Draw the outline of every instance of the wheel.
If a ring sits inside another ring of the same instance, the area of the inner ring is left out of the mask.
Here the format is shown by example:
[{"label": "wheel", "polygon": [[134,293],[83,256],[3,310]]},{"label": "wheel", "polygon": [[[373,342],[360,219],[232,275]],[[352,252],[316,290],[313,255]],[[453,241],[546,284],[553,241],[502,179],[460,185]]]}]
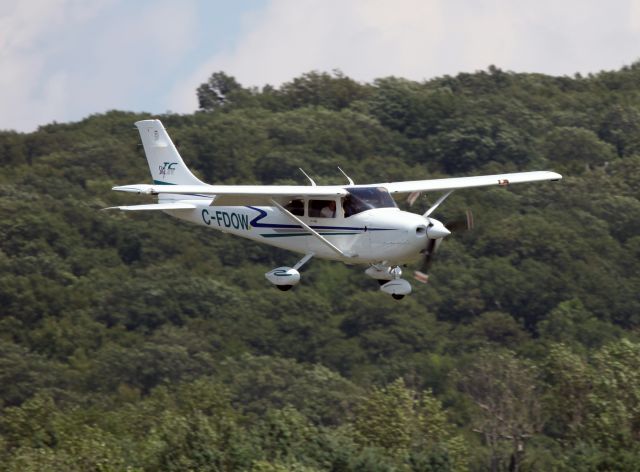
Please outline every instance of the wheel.
[{"label": "wheel", "polygon": [[277,288],[282,291],[286,291],[290,290],[293,286],[291,285],[276,285]]},{"label": "wheel", "polygon": [[404,298],[405,295],[399,294],[392,294],[392,297],[397,300],[399,300],[403,298]]}]

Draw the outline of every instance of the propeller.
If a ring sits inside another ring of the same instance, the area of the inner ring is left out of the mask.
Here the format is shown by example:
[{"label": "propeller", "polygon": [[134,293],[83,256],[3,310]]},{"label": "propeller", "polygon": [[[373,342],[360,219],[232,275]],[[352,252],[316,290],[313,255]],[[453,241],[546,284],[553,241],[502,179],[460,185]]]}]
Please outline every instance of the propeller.
[{"label": "propeller", "polygon": [[[473,215],[470,209],[467,209],[463,218],[451,221],[444,225],[438,221],[430,218],[425,214],[429,221],[429,227],[427,230],[428,237],[431,229],[431,235],[437,237],[429,237],[425,248],[422,252],[424,256],[421,266],[419,270],[414,271],[414,278],[420,282],[427,283],[429,278],[428,272],[432,263],[434,255],[443,239],[446,234],[442,229],[449,230],[446,232],[453,232],[473,229],[474,225]],[[431,213],[434,208],[432,207],[427,213]]]},{"label": "propeller", "polygon": [[[428,272],[436,252],[444,237],[453,232],[472,229],[474,225],[473,215],[469,209],[466,210],[464,218],[460,218],[443,225],[441,222],[430,217],[431,214],[453,193],[454,189],[451,189],[438,198],[434,203],[423,215],[429,222],[427,229],[427,243],[425,248],[422,252],[424,256],[420,270],[414,271],[414,278],[423,283],[427,283],[429,278]],[[412,206],[421,194],[420,190],[410,194],[407,199],[407,203]]]},{"label": "propeller", "polygon": [[470,230],[474,228],[474,222],[473,215],[470,209],[466,209],[464,217],[447,223],[445,226],[449,231],[454,232],[462,230]]}]

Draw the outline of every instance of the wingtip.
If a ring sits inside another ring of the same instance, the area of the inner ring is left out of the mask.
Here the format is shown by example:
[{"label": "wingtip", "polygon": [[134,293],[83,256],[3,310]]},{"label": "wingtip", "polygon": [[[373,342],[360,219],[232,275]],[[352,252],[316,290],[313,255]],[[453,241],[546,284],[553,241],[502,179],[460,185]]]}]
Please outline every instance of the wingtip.
[{"label": "wingtip", "polygon": [[560,174],[556,172],[550,172],[550,173],[552,177],[551,181],[558,181],[563,179],[563,176]]}]

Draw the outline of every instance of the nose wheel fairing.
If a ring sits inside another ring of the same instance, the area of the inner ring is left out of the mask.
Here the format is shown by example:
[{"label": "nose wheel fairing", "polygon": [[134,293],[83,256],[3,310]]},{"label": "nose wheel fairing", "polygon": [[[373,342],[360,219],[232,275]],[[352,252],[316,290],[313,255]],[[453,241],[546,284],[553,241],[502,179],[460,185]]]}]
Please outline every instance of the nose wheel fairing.
[{"label": "nose wheel fairing", "polygon": [[411,286],[408,281],[401,278],[402,274],[402,269],[398,266],[373,265],[365,271],[365,274],[377,280],[380,286],[380,290],[390,295],[395,299],[401,299],[406,295],[410,294],[412,290]]},{"label": "nose wheel fairing", "polygon": [[391,280],[381,286],[380,285],[380,290],[393,296],[393,298],[400,299],[406,295],[410,294],[412,290],[410,283],[404,279],[399,278],[397,279]]}]

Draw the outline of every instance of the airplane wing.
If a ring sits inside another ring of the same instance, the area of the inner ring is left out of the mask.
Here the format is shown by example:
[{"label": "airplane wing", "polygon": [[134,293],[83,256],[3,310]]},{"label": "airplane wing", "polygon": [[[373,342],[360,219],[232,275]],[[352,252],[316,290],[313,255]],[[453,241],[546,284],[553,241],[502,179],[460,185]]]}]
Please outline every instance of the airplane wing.
[{"label": "airplane wing", "polygon": [[375,184],[372,185],[386,188],[390,194],[450,190],[479,187],[496,185],[499,186],[504,186],[515,183],[546,181],[556,181],[562,179],[561,175],[557,173],[549,171],[537,171],[533,172],[512,173],[466,177],[435,179]]},{"label": "airplane wing", "polygon": [[311,197],[327,197],[344,196],[348,194],[348,189],[354,187],[385,187],[390,194],[450,190],[497,185],[504,186],[515,183],[531,182],[563,179],[560,174],[549,171],[537,171],[533,172],[511,173],[479,176],[423,180],[362,185],[332,186],[260,185],[185,185],[139,184],[112,187],[112,190],[142,194],[167,194],[188,195],[202,197],[216,196],[216,201],[223,200],[227,202],[254,199],[306,196]]}]

